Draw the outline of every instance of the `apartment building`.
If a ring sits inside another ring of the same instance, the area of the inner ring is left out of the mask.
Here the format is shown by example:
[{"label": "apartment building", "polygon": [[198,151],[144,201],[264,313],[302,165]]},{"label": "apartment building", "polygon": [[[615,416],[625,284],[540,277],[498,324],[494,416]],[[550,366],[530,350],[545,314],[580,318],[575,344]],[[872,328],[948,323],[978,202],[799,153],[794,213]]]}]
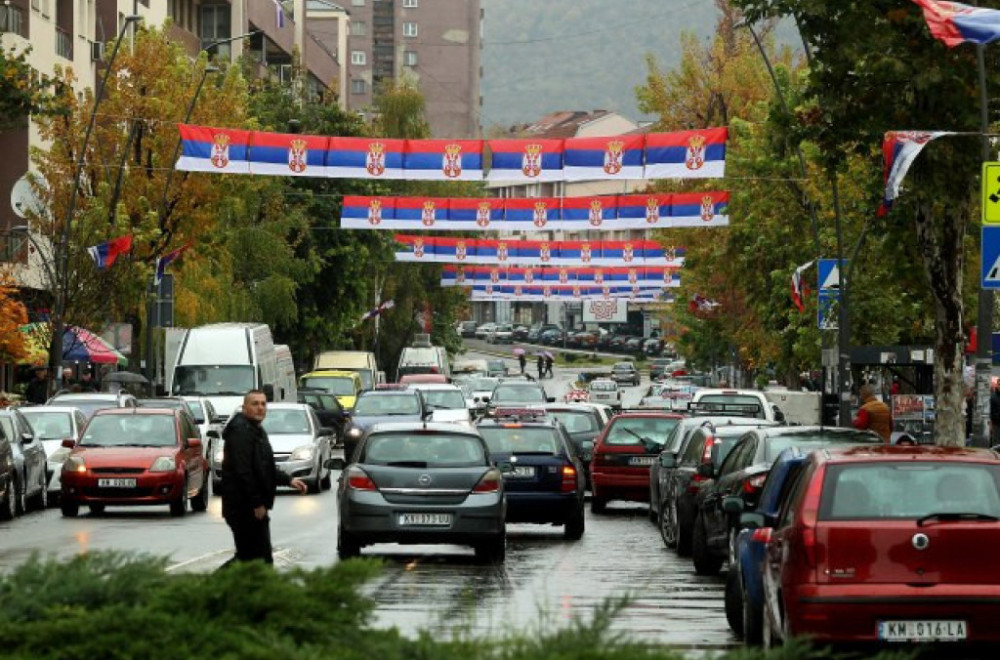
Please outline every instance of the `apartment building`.
[{"label": "apartment building", "polygon": [[350,61],[347,104],[350,109],[369,114],[379,84],[409,77],[416,80],[425,98],[427,116],[433,136],[445,138],[476,137],[480,133],[481,29],[483,15],[479,0],[343,0],[350,15],[348,45]]}]

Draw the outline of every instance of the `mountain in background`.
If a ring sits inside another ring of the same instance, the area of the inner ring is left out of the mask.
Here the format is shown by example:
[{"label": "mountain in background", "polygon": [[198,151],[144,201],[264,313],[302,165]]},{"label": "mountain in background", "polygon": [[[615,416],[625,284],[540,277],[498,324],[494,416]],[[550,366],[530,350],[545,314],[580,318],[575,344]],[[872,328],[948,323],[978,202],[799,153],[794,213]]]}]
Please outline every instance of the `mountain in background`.
[{"label": "mountain in background", "polygon": [[491,127],[530,122],[552,111],[605,109],[619,113],[635,121],[651,118],[640,115],[634,89],[645,82],[647,71],[645,57],[652,53],[665,70],[679,64],[682,32],[692,32],[706,40],[714,35],[717,13],[714,0],[480,0],[484,13],[483,26],[482,129],[488,133]]}]

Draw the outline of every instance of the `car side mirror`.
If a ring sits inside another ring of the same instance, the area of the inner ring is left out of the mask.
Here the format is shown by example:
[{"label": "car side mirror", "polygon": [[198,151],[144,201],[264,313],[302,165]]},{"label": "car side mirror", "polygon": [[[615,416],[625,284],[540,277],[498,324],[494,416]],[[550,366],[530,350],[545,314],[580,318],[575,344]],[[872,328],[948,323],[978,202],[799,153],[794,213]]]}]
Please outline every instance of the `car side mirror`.
[{"label": "car side mirror", "polygon": [[61,447],[69,449],[73,449],[76,445],[76,441],[70,438],[62,439]]},{"label": "car side mirror", "polygon": [[745,512],[740,515],[739,522],[739,527],[742,529],[758,529],[763,527],[767,524],[764,515],[756,512]]},{"label": "car side mirror", "polygon": [[201,425],[205,423],[205,418],[203,417],[194,417],[193,420],[196,425]]},{"label": "car side mirror", "polygon": [[216,416],[211,419],[211,423],[216,424],[220,424],[224,421],[222,417],[220,416]]},{"label": "car side mirror", "polygon": [[722,510],[726,513],[735,515],[743,513],[745,506],[743,499],[737,496],[726,496],[722,502]]},{"label": "car side mirror", "polygon": [[585,455],[590,455],[593,451],[594,445],[593,441],[584,441],[582,444],[582,450]]},{"label": "car side mirror", "polygon": [[200,438],[188,438],[188,447],[191,449],[201,449],[202,443]]},{"label": "car side mirror", "polygon": [[703,463],[698,465],[697,470],[698,475],[704,478],[710,479],[714,477],[714,468],[713,464],[709,463]]},{"label": "car side mirror", "polygon": [[780,423],[785,423],[786,419],[784,413],[774,404],[773,409],[774,416],[776,421]]},{"label": "car side mirror", "polygon": [[335,458],[330,458],[325,461],[324,466],[325,467],[332,470],[343,470],[346,464],[344,459],[339,457],[333,457]]},{"label": "car side mirror", "polygon": [[22,433],[21,437],[21,441],[23,445],[31,445],[34,441],[34,436],[30,433]]},{"label": "car side mirror", "polygon": [[676,467],[677,460],[676,459],[676,454],[669,452],[662,452],[659,456],[659,463],[661,467],[666,468],[672,468]]}]

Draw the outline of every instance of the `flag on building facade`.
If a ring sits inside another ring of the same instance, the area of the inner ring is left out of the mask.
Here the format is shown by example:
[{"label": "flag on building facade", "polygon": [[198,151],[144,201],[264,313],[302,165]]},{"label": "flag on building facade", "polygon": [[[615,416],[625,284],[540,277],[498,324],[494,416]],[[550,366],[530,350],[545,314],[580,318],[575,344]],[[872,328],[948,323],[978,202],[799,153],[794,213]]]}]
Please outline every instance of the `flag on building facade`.
[{"label": "flag on building facade", "polygon": [[806,294],[804,288],[804,281],[802,277],[803,272],[813,265],[814,259],[798,267],[791,276],[791,294],[793,302],[800,312],[804,312],[805,309],[803,299]]},{"label": "flag on building facade", "polygon": [[976,7],[956,2],[929,0],[912,0],[922,8],[925,20],[932,35],[949,47],[954,47],[963,43],[987,44],[1000,38],[1000,10]]},{"label": "flag on building facade", "polygon": [[119,255],[129,252],[132,246],[132,235],[127,235],[87,248],[88,253],[93,260],[98,269],[105,270],[111,267]]},{"label": "flag on building facade", "polygon": [[891,208],[894,201],[898,196],[901,183],[913,162],[928,142],[942,136],[951,134],[950,132],[936,131],[890,131],[885,134],[883,142],[884,172],[884,189],[883,200],[877,213],[880,217],[886,215]]}]

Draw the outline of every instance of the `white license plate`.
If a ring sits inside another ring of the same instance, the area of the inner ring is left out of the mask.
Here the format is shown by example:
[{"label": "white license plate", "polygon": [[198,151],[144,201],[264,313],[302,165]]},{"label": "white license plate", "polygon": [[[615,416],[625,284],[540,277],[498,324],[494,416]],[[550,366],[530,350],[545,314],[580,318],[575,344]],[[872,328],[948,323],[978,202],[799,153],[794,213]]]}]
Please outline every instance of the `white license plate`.
[{"label": "white license plate", "polygon": [[649,466],[653,464],[656,460],[656,456],[634,456],[629,459],[629,465],[644,466]]},{"label": "white license plate", "polygon": [[452,524],[452,514],[440,513],[403,513],[399,515],[399,524],[402,526],[448,526]]},{"label": "white license plate", "polygon": [[98,488],[135,488],[137,483],[136,479],[110,478],[106,478],[102,479],[98,479]]},{"label": "white license plate", "polygon": [[927,641],[959,641],[967,639],[967,621],[955,620],[948,621],[936,620],[926,621],[878,621],[878,640],[894,642]]},{"label": "white license plate", "polygon": [[525,466],[517,466],[510,469],[505,475],[512,478],[531,478],[535,476],[535,470],[533,467]]}]

